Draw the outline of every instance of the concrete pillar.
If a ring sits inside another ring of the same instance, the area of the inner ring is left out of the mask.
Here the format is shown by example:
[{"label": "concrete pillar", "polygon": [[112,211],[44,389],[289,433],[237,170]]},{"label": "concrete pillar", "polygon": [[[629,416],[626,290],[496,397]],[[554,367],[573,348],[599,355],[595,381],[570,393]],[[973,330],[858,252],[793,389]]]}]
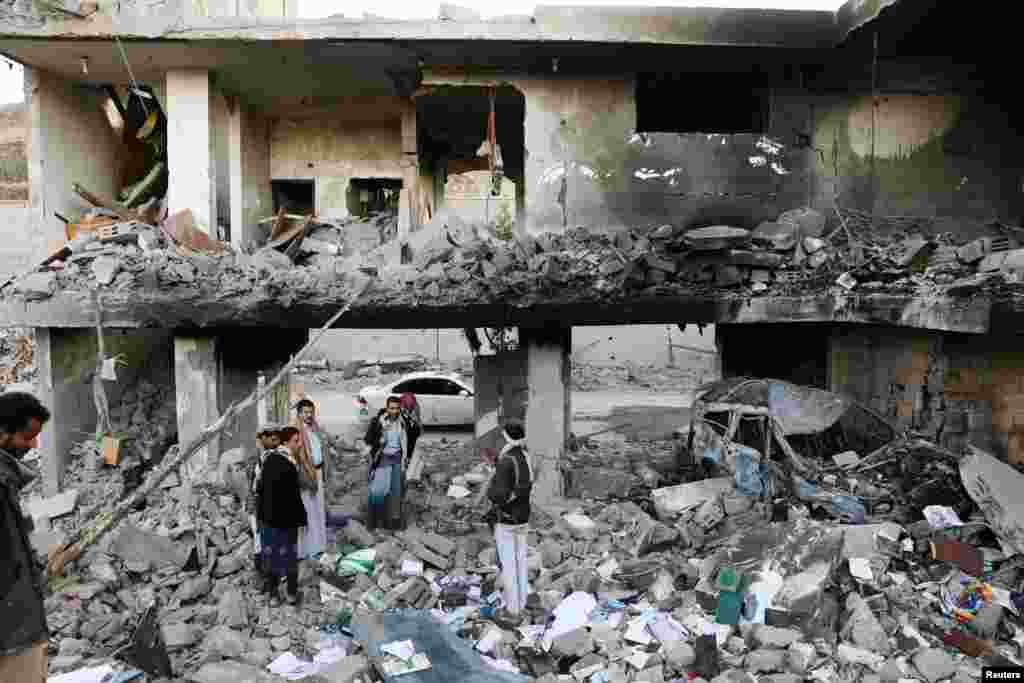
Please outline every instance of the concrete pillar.
[{"label": "concrete pillar", "polygon": [[[176,336],[174,340],[174,353],[176,404],[179,443],[183,446],[198,436],[205,427],[215,422],[220,414],[220,373],[217,337],[213,335],[203,336]],[[201,471],[206,468],[211,458],[216,461],[220,454],[220,437],[215,437],[192,458],[185,468],[186,472]]]},{"label": "concrete pillar", "polygon": [[270,162],[267,118],[253,111],[236,96],[228,100],[228,149],[230,180],[231,243],[240,246],[253,242],[259,243],[265,238],[258,221],[272,214],[273,202],[270,181]]},{"label": "concrete pillar", "polygon": [[411,103],[403,110],[401,122],[403,187],[399,199],[399,211],[398,234],[399,239],[407,237],[409,233],[418,228],[418,214],[420,202],[419,191],[419,173],[417,151],[417,135],[416,110],[415,105]]},{"label": "concrete pillar", "polygon": [[211,128],[214,124],[211,115],[211,99],[212,91],[209,71],[200,69],[168,70],[166,77],[166,90],[168,129],[167,151],[169,170],[168,203],[170,213],[188,209],[192,211],[197,227],[216,237],[216,178],[214,144]]},{"label": "concrete pillar", "polygon": [[533,501],[541,506],[563,496],[563,480],[560,470],[561,459],[571,427],[571,328],[567,326],[549,325],[543,328],[519,328],[519,344],[525,355],[528,395],[525,414],[526,441],[533,458],[535,479],[533,493]]}]

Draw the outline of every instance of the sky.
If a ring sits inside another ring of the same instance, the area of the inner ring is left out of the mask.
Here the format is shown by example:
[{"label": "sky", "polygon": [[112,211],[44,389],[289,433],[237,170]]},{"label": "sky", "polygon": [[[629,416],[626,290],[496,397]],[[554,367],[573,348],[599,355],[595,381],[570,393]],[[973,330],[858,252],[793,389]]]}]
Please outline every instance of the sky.
[{"label": "sky", "polygon": [[[500,3],[481,0],[455,0],[453,4],[472,9],[486,19],[498,15],[530,15],[538,4],[585,6],[647,6],[678,7],[695,6],[725,8],[755,8],[836,11],[841,5],[843,0],[704,0],[696,2],[682,2],[670,0],[547,0],[505,0]],[[396,19],[432,19],[437,17],[441,0],[347,0],[343,3],[336,0],[299,0],[300,18],[317,19],[340,13],[349,18],[360,18],[365,13]],[[9,68],[7,60],[0,60],[0,105],[23,100],[21,67]]]}]

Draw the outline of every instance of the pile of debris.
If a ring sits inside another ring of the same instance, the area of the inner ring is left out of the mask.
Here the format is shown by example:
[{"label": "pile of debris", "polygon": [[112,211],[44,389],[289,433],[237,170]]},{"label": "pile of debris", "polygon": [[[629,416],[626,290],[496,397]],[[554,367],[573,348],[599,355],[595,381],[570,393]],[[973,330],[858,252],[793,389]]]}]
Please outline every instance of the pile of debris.
[{"label": "pile of debris", "polygon": [[[282,213],[265,221],[272,223],[266,244],[241,249],[210,237],[187,210],[168,216],[162,202],[154,199],[133,210],[75,187],[80,197],[95,207],[77,225],[76,237],[8,290],[27,300],[44,300],[59,290],[77,290],[95,283],[125,296],[142,289],[152,296],[170,287],[185,286],[216,294],[217,300],[271,297],[287,302],[305,297],[341,298],[364,273],[379,276],[369,299],[404,305],[513,300],[524,306],[544,298],[566,300],[628,295],[733,294],[744,296],[850,292],[968,296],[981,291],[1011,291],[1024,269],[1024,250],[1018,249],[1020,230],[993,224],[992,235],[961,244],[951,235],[930,233],[919,221],[878,229],[888,218],[837,210],[831,218],[811,208],[794,209],[752,230],[723,225],[686,229],[668,224],[653,229],[603,233],[581,227],[557,233],[498,235],[493,226],[471,224],[444,212],[408,237],[394,239],[367,253],[368,241],[356,236],[363,224]],[[375,232],[385,219],[374,218],[371,226]]]},{"label": "pile of debris", "polygon": [[[975,681],[982,666],[1019,665],[1024,657],[1024,500],[1024,475],[983,452],[954,455],[911,435],[892,439],[848,402],[765,380],[727,380],[702,389],[693,413],[691,462],[664,448],[654,457],[639,445],[626,452],[627,470],[644,485],[595,493],[572,506],[534,508],[528,558],[531,592],[522,620],[509,620],[502,607],[496,553],[483,513],[489,467],[465,461],[458,477],[436,470],[408,494],[410,529],[393,534],[370,534],[354,516],[329,514],[336,540],[315,565],[304,570],[300,608],[269,608],[252,567],[251,542],[244,510],[246,453],[239,450],[190,465],[164,482],[120,527],[73,564],[46,603],[55,646],[54,672],[102,663],[117,655],[156,677],[205,683],[233,680],[369,681],[431,668],[438,678],[463,681],[521,680],[656,683],[669,680],[740,681]],[[87,473],[79,466],[68,477],[73,489],[58,499],[28,502],[40,526],[68,532],[133,486],[126,475]],[[361,455],[340,453],[333,469],[366,479]],[[570,466],[602,464],[584,453]],[[866,457],[846,449],[856,442]]]},{"label": "pile of debris", "polygon": [[17,328],[0,328],[0,392],[6,385],[19,384],[29,384],[34,382],[36,375],[36,370],[34,362],[34,342],[31,330],[25,330]]}]

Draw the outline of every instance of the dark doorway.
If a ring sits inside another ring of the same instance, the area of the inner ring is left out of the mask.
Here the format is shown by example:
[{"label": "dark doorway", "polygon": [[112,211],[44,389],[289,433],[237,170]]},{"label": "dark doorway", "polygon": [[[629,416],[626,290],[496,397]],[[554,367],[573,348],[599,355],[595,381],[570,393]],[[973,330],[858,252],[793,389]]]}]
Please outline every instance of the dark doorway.
[{"label": "dark doorway", "polygon": [[308,215],[315,212],[315,185],[313,180],[271,180],[271,186],[273,198],[274,213],[277,214],[283,207],[286,213],[300,215]]},{"label": "dark doorway", "polygon": [[368,217],[376,214],[387,213],[398,215],[399,197],[403,184],[401,179],[379,178],[352,178],[349,183],[349,188],[347,192],[347,207],[352,215],[364,217]]}]

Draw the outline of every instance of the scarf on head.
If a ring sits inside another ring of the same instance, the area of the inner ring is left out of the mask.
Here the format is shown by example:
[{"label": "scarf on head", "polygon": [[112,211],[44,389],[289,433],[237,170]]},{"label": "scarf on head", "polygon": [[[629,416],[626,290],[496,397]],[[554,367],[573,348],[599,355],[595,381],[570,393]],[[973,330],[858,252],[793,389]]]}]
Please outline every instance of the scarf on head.
[{"label": "scarf on head", "polygon": [[[501,450],[499,454],[498,459],[504,456],[517,447],[522,451],[529,475],[532,481],[533,475],[531,459],[529,452],[526,447],[526,439],[513,439],[507,432],[503,430],[502,434],[506,442],[505,446]],[[518,481],[515,483],[518,485]]]}]

